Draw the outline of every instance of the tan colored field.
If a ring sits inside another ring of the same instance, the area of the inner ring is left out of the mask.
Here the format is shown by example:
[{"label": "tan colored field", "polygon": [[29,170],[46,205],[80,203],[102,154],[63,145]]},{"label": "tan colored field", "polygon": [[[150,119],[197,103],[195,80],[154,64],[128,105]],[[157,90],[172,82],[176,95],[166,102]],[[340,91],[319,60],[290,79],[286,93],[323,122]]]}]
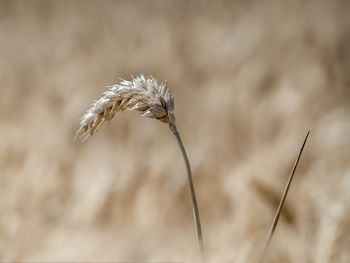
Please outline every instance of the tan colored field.
[{"label": "tan colored field", "polygon": [[284,186],[306,131],[312,127],[312,134],[307,145],[270,250],[266,262],[317,263],[350,262],[350,4],[346,0],[292,1],[0,1],[0,262],[197,262],[197,248],[184,164],[175,140],[164,123],[140,117],[132,112],[120,114],[86,143],[72,142],[81,117],[94,99],[98,99],[106,86],[118,82],[119,77],[128,79],[141,73],[150,74],[162,81],[166,79],[175,96],[177,122],[192,164],[209,262],[256,262]]}]

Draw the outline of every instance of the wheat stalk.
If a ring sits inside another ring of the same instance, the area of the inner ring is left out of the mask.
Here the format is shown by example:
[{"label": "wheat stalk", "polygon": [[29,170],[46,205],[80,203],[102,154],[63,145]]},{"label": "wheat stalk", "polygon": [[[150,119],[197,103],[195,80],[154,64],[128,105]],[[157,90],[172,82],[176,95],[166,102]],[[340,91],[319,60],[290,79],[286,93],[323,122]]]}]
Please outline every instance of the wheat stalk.
[{"label": "wheat stalk", "polygon": [[186,167],[188,179],[188,184],[192,206],[194,221],[200,251],[203,261],[204,249],[200,219],[190,164],[183,144],[175,123],[174,106],[174,98],[166,83],[158,84],[156,79],[151,76],[147,77],[141,75],[129,81],[122,79],[120,83],[109,87],[107,91],[103,93],[102,97],[98,100],[94,102],[81,119],[80,124],[80,128],[77,130],[75,138],[79,140],[84,141],[94,134],[104,122],[111,120],[117,112],[126,110],[139,112],[142,116],[159,120],[168,124],[171,131],[175,137],[181,151]]}]

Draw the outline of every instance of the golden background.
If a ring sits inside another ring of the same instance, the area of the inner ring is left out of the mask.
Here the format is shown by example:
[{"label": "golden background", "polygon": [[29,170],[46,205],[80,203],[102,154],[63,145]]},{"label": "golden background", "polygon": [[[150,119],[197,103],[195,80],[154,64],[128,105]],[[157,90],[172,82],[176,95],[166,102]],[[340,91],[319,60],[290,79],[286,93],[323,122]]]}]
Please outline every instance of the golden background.
[{"label": "golden background", "polygon": [[79,119],[94,99],[98,99],[106,86],[142,73],[167,81],[175,96],[177,123],[192,165],[207,253],[208,262],[253,262],[257,259],[294,160],[307,130],[312,130],[266,262],[350,262],[350,1],[303,0],[289,1],[0,1],[0,262],[194,262],[197,258],[197,248],[184,164],[175,140],[166,125],[130,112],[119,114],[84,144],[73,141],[75,131],[79,126]]}]

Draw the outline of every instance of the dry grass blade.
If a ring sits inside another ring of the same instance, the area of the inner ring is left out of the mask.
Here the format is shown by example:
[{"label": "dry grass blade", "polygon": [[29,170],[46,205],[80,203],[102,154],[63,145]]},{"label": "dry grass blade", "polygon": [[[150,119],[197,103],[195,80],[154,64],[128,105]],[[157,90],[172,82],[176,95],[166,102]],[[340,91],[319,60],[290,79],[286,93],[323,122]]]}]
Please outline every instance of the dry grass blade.
[{"label": "dry grass blade", "polygon": [[261,256],[259,262],[262,263],[264,260],[266,254],[270,245],[271,241],[277,226],[282,210],[285,201],[290,187],[295,174],[295,172],[302,154],[304,148],[310,133],[310,129],[306,135],[300,150],[297,158],[295,162],[292,170],[288,180],[284,191],[281,199],[274,217],[273,221],[266,239],[264,245]]},{"label": "dry grass blade", "polygon": [[130,81],[122,80],[120,83],[112,86],[104,93],[100,99],[94,102],[83,117],[81,118],[80,127],[76,133],[75,138],[79,140],[84,141],[94,134],[104,122],[111,120],[118,111],[130,110],[131,111],[138,111],[142,116],[156,119],[168,124],[171,131],[176,139],[182,154],[186,167],[188,179],[188,185],[192,206],[194,221],[202,262],[204,262],[204,249],[201,226],[199,212],[192,177],[191,167],[183,144],[175,123],[174,106],[174,98],[166,83],[162,83],[158,85],[157,80],[150,76],[147,79],[143,74]]}]

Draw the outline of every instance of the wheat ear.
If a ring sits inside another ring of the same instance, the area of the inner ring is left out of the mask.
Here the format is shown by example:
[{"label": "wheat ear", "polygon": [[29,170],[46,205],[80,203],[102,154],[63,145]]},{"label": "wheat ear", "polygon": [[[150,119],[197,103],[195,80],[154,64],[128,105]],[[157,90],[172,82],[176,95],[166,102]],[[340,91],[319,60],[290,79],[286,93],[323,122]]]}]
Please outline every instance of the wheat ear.
[{"label": "wheat ear", "polygon": [[309,130],[306,135],[303,142],[298,155],[296,159],[286,185],[279,204],[277,209],[271,226],[265,241],[262,252],[260,258],[259,263],[263,263],[265,257],[268,250],[273,236],[277,226],[282,210],[284,204],[290,187],[293,179],[302,154],[308,138],[311,130]]},{"label": "wheat ear", "polygon": [[188,184],[192,206],[195,227],[201,256],[203,261],[204,249],[200,219],[190,164],[183,144],[175,123],[174,106],[174,98],[166,83],[158,84],[156,79],[151,76],[147,77],[140,75],[131,81],[123,80],[118,84],[109,87],[107,91],[103,93],[102,97],[93,103],[86,113],[81,119],[80,124],[80,128],[77,130],[75,138],[79,140],[84,141],[94,134],[104,122],[111,120],[117,112],[126,110],[133,111],[138,111],[142,116],[156,119],[168,124],[171,131],[175,137],[181,151],[186,167],[188,179]]}]

